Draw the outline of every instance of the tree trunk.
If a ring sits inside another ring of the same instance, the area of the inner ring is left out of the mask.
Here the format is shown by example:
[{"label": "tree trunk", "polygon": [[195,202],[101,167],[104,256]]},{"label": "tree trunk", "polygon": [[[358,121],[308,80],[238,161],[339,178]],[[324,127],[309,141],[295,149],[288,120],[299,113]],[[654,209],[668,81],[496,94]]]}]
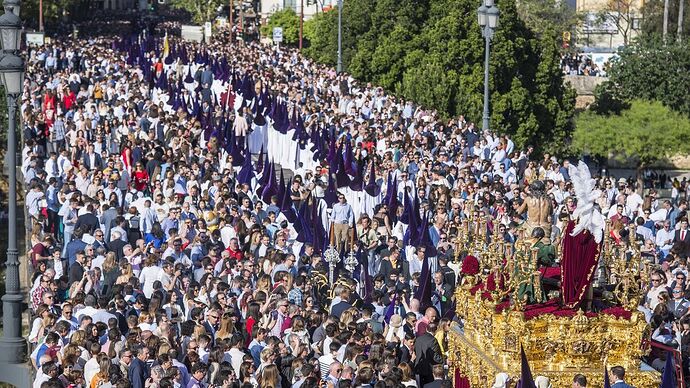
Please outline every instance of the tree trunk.
[{"label": "tree trunk", "polygon": [[640,163],[637,168],[636,171],[636,186],[635,190],[640,196],[644,197],[644,183],[643,174],[645,169],[645,165]]},{"label": "tree trunk", "polygon": [[678,20],[677,37],[678,42],[682,42],[682,31],[684,12],[684,0],[679,0],[678,16]]},{"label": "tree trunk", "polygon": [[669,7],[669,0],[664,0],[664,4],[663,23],[663,41],[666,42],[667,40],[668,27]]}]

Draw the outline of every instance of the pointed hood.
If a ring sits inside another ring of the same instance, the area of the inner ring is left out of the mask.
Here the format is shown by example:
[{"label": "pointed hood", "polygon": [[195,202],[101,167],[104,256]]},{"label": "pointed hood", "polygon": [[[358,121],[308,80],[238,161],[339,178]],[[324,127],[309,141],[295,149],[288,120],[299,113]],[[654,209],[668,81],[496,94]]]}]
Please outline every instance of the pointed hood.
[{"label": "pointed hood", "polygon": [[360,244],[357,254],[357,258],[361,266],[361,276],[364,280],[364,293],[363,298],[365,303],[372,303],[373,299],[373,293],[374,289],[372,281],[372,277],[368,270],[369,264],[368,255]]},{"label": "pointed hood", "polygon": [[297,221],[301,226],[297,236],[296,240],[304,244],[308,243],[314,245],[314,235],[311,226],[317,221],[312,213],[314,212],[311,206],[309,206],[309,199],[302,201],[297,213],[298,214]]},{"label": "pointed hood", "polygon": [[390,192],[390,196],[387,202],[388,208],[388,216],[391,221],[391,223],[395,223],[397,220],[397,212],[399,204],[397,193],[397,176],[393,178],[392,185],[388,190]]},{"label": "pointed hood", "polygon": [[323,198],[329,208],[332,208],[337,201],[337,191],[333,177],[333,174],[328,173],[328,185]]},{"label": "pointed hood", "polygon": [[350,182],[350,178],[347,173],[345,167],[344,160],[342,154],[337,155],[337,163],[336,178],[335,176],[336,182],[336,187],[339,188],[349,186]]},{"label": "pointed hood", "polygon": [[291,188],[292,179],[289,179],[284,189],[283,197],[281,203],[281,211],[286,217],[289,222],[293,224],[293,228],[295,225],[302,226],[297,224],[297,214],[294,209],[294,204],[291,197],[291,193],[290,186]]},{"label": "pointed hood", "polygon": [[[248,152],[245,141],[242,145],[234,143],[236,145],[232,148],[231,155],[233,156],[233,160],[232,165],[235,167],[243,166],[245,158],[243,151]],[[237,139],[235,136],[235,142]],[[251,155],[248,156],[251,157]]]},{"label": "pointed hood", "polygon": [[426,248],[425,256],[434,257],[438,254],[437,250],[435,246],[431,240],[429,230],[429,223],[426,217],[423,217],[422,225],[419,232],[419,240],[418,245]]},{"label": "pointed hood", "polygon": [[315,125],[311,127],[311,131],[309,137],[309,139],[312,144],[310,148],[309,149],[314,155],[315,159],[313,160],[318,160],[319,158],[317,156],[319,152],[319,144],[321,140],[320,131],[320,130],[317,123]]},{"label": "pointed hood", "polygon": [[321,206],[320,207],[318,199],[314,198],[312,202],[313,210],[313,214],[315,215],[315,219],[313,224],[314,228],[314,244],[315,254],[322,254],[325,250],[329,242],[328,233],[325,228],[322,221],[323,216]]},{"label": "pointed hood", "polygon": [[524,349],[521,344],[521,372],[520,379],[518,383],[518,387],[523,388],[536,388],[535,384]]},{"label": "pointed hood", "polygon": [[406,191],[403,195],[404,195],[404,209],[400,219],[401,222],[407,225],[409,225],[411,216],[413,211],[413,208],[412,201]]},{"label": "pointed hood", "polygon": [[280,206],[282,202],[284,196],[287,191],[285,185],[284,173],[284,169],[282,168],[281,167],[280,174],[280,179],[279,177],[276,193],[277,196],[279,201],[278,206]]},{"label": "pointed hood", "polygon": [[433,304],[431,300],[432,289],[433,287],[432,280],[432,276],[429,259],[426,254],[423,260],[422,268],[419,280],[419,286],[414,296],[420,303],[420,311],[424,311],[429,307],[433,307]]},{"label": "pointed hood", "polygon": [[272,161],[269,163],[268,178],[262,191],[261,196],[262,201],[268,204],[271,204],[271,197],[277,194],[277,190],[275,180],[275,168]]},{"label": "pointed hood", "polygon": [[677,388],[677,383],[676,372],[674,364],[674,356],[672,352],[667,352],[667,355],[664,369],[663,370],[662,378],[660,388]]},{"label": "pointed hood", "polygon": [[385,311],[384,318],[384,320],[387,325],[390,324],[391,317],[394,315],[396,298],[391,298],[390,302],[387,307]]},{"label": "pointed hood", "polygon": [[354,191],[362,191],[363,187],[363,172],[364,166],[363,162],[355,161],[356,170],[350,183],[349,188]]},{"label": "pointed hood", "polygon": [[336,152],[340,152],[336,150],[336,139],[334,135],[330,137],[328,153],[326,157],[326,159],[329,163],[329,164],[333,165],[333,161],[335,160],[336,156]]},{"label": "pointed hood", "polygon": [[270,180],[270,172],[273,166],[267,155],[265,159],[265,162],[262,169],[262,175],[260,181],[261,186],[264,187],[267,185]]},{"label": "pointed hood", "polygon": [[369,172],[368,181],[365,187],[364,186],[364,191],[369,195],[373,197],[377,197],[380,193],[380,186],[376,183],[375,164],[375,158],[372,158],[371,163],[370,171]]},{"label": "pointed hood", "polygon": [[604,372],[604,381],[603,388],[611,388],[610,380],[609,379],[609,374],[607,369],[605,365]]},{"label": "pointed hood", "polygon": [[253,111],[255,114],[253,123],[258,126],[264,126],[267,122],[265,118],[265,112],[267,105],[265,97],[266,93],[262,91],[259,97],[257,102],[254,106]]},{"label": "pointed hood", "polygon": [[351,142],[349,140],[345,142],[345,152],[343,158],[344,159],[345,171],[349,176],[355,176],[357,172],[357,168],[353,153]]},{"label": "pointed hood", "polygon": [[237,182],[241,184],[246,184],[251,185],[251,182],[254,177],[254,172],[252,166],[251,160],[251,156],[249,153],[245,159],[241,169],[238,174],[237,178]]}]

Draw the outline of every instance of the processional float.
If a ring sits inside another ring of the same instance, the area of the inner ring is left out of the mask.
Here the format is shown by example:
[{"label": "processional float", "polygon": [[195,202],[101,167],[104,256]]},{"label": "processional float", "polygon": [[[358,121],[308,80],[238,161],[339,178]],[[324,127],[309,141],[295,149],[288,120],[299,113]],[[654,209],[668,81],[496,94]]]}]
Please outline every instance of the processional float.
[{"label": "processional float", "polygon": [[[575,373],[585,374],[590,386],[602,387],[605,367],[620,365],[626,369],[626,382],[639,388],[658,386],[661,377],[656,371],[641,371],[641,358],[649,351],[645,345],[650,335],[650,329],[643,314],[637,308],[652,270],[650,263],[642,256],[634,238],[634,226],[629,232],[630,242],[620,242],[612,238],[607,224],[588,198],[598,195],[582,161],[580,166],[570,172],[577,190],[590,192],[578,193],[578,209],[575,213],[577,223],[571,221],[564,229],[557,255],[560,259],[560,267],[539,269],[538,250],[523,232],[515,244],[506,243],[488,218],[476,212],[470,213],[458,229],[455,262],[461,267],[462,279],[455,292],[456,312],[463,322],[462,331],[451,331],[449,342],[449,364],[451,373],[462,386],[491,387],[497,373],[507,373],[516,382],[520,375],[520,348],[524,348],[534,376],[542,375],[549,378],[553,387],[571,387]],[[590,308],[592,286],[603,291],[604,307],[594,313]],[[560,277],[560,289],[548,293],[542,290],[542,279],[549,276]],[[526,288],[531,290],[531,304],[527,302]]]}]

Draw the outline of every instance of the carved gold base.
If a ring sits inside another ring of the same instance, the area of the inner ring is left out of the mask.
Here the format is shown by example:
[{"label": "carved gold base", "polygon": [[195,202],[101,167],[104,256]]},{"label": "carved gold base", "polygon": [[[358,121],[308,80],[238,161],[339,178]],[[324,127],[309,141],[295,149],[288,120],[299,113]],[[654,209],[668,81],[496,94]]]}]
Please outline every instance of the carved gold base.
[{"label": "carved gold base", "polygon": [[[462,334],[453,332],[450,338],[450,345],[452,357],[450,364],[451,376],[455,374],[455,369],[459,368],[462,376],[467,376],[472,388],[480,388],[491,387],[497,373],[507,373],[515,384],[519,379],[521,366],[519,361],[511,361],[506,364],[502,358],[486,354],[476,347]],[[589,367],[566,369],[558,371],[542,369],[531,367],[533,376],[547,376],[550,380],[552,387],[557,388],[568,388],[572,387],[573,377],[578,373],[587,376],[588,386],[597,387],[603,387],[604,367],[601,363]],[[638,388],[655,388],[659,386],[660,380],[660,373],[652,371],[642,371],[626,369],[626,382]],[[617,364],[608,364],[612,366]]]},{"label": "carved gold base", "polygon": [[481,298],[478,293],[472,295],[467,289],[459,288],[456,292],[457,314],[465,319],[464,333],[454,332],[450,339],[449,361],[451,368],[460,368],[462,374],[468,377],[473,388],[491,386],[497,373],[504,372],[517,379],[520,372],[520,346],[524,348],[534,376],[543,375],[551,379],[553,387],[571,387],[574,374],[581,373],[587,377],[590,386],[602,386],[605,365],[610,366],[620,365],[626,369],[626,381],[638,388],[659,386],[660,374],[656,372],[641,372],[642,339],[648,337],[648,325],[641,314],[635,311],[627,318],[604,314],[589,317],[580,311],[571,317],[543,314],[526,320],[523,312],[507,308],[500,313],[496,313],[496,302]]}]

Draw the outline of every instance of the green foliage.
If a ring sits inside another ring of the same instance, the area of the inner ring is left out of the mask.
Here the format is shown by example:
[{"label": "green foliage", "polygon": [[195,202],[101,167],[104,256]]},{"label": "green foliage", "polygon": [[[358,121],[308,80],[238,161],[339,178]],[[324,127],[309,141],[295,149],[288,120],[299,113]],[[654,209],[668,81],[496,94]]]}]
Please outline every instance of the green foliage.
[{"label": "green foliage", "polygon": [[690,100],[687,96],[690,85],[690,45],[685,42],[670,42],[664,45],[659,38],[649,37],[638,40],[618,53],[620,57],[614,62],[609,73],[611,82],[620,90],[622,98],[627,99],[637,98],[661,102],[668,107],[681,113],[690,114]]},{"label": "green foliage", "polygon": [[278,11],[271,15],[267,24],[261,27],[261,32],[262,36],[272,37],[274,27],[282,27],[283,31],[283,44],[297,44],[299,40],[299,17],[294,10],[289,8]]},{"label": "green foliage", "polygon": [[[44,24],[48,29],[55,22],[65,16],[69,15],[74,18],[79,19],[86,15],[91,6],[91,0],[55,0],[53,1],[43,1],[43,12]],[[27,0],[21,2],[21,18],[33,27],[38,28],[39,20],[39,0]]]},{"label": "green foliage", "polygon": [[583,15],[576,12],[575,8],[569,6],[566,1],[552,0],[521,0],[517,6],[518,14],[528,27],[539,35],[546,33],[551,30],[561,33],[566,31],[571,32],[579,25],[583,22]]},{"label": "green foliage", "polygon": [[[391,92],[438,110],[443,116],[450,117],[463,114],[474,122],[480,122],[483,109],[483,87],[485,42],[476,20],[477,1],[469,0],[382,0],[374,2],[367,0],[348,0],[343,5],[343,68],[358,79],[380,85]],[[540,30],[535,32],[520,18],[514,0],[500,3],[500,24],[492,42],[490,63],[491,127],[502,133],[511,134],[519,147],[530,144],[555,152],[565,150],[567,137],[572,128],[571,120],[574,109],[574,91],[563,85],[559,51],[562,23],[554,16],[549,23],[543,22]],[[335,64],[337,56],[337,9],[309,20],[308,34],[310,45],[304,53],[319,62]]]},{"label": "green foliage", "polygon": [[611,157],[623,161],[632,158],[638,161],[638,169],[642,169],[656,162],[672,156],[690,151],[690,120],[686,117],[669,109],[658,102],[650,102],[639,100],[633,100],[628,110],[623,110],[620,115],[603,116],[591,111],[584,112],[578,116],[572,144],[576,150],[596,156],[606,158]]},{"label": "green foliage", "polygon": [[327,12],[318,14],[311,19],[304,22],[303,30],[304,36],[308,43],[303,49],[304,54],[318,62],[326,64],[331,66],[335,66],[337,61],[337,35],[331,32],[337,31],[337,10],[331,10]]},{"label": "green foliage", "polygon": [[174,8],[181,9],[189,12],[192,17],[193,22],[199,25],[201,25],[206,22],[212,21],[214,19],[216,10],[221,6],[226,4],[226,1],[220,0],[170,0],[170,5]]},{"label": "green foliage", "polygon": [[621,96],[621,90],[615,86],[612,82],[607,81],[595,87],[594,91],[595,101],[590,107],[590,110],[600,115],[608,115],[613,114],[620,115],[623,110],[630,108],[630,103]]},{"label": "green foliage", "polygon": [[[663,31],[663,20],[664,0],[648,0],[643,2],[643,6],[641,10],[643,16],[641,26],[643,33],[649,35],[661,35]],[[675,38],[678,25],[678,16],[680,0],[669,1],[669,13],[668,34],[669,38]],[[683,30],[686,37],[690,30],[690,6],[686,3],[683,12]]]}]

